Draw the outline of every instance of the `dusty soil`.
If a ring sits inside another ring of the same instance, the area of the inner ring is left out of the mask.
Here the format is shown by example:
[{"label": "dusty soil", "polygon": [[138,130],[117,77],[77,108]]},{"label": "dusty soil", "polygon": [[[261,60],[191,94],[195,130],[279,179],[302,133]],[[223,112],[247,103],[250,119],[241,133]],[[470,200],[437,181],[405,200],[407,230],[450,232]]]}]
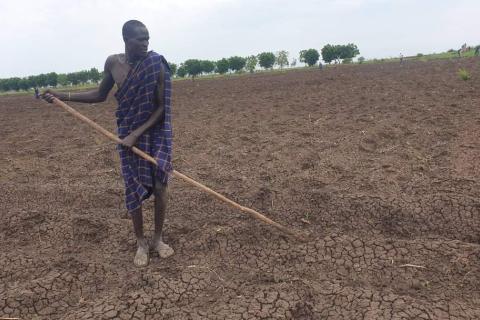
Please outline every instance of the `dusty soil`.
[{"label": "dusty soil", "polygon": [[[298,243],[178,180],[171,181],[169,212],[165,239],[175,247],[176,255],[163,261],[153,254],[150,266],[140,269],[132,266],[135,244],[130,221],[124,218],[123,188],[115,146],[58,108],[25,96],[0,97],[0,316],[36,319],[480,319],[480,60],[468,59],[399,65],[384,64],[232,77],[225,79],[174,82],[175,165],[176,169],[294,229],[312,234],[309,243]],[[91,105],[72,104],[75,108],[114,132],[115,101],[111,96],[106,104]],[[462,66],[472,71],[473,79],[464,83],[455,73]],[[145,205],[147,232],[152,230],[152,201]]]}]

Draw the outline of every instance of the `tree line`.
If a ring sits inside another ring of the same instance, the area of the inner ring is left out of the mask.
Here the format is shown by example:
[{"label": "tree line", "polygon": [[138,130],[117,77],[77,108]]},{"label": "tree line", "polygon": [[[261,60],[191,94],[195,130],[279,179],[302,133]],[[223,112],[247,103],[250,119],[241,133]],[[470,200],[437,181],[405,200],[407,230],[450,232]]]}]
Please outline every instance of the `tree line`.
[{"label": "tree line", "polygon": [[28,90],[37,87],[51,87],[75,85],[90,83],[98,83],[102,78],[102,74],[95,68],[91,68],[90,70],[86,70],[70,73],[64,73],[58,74],[54,72],[19,78],[21,77],[15,77],[4,79],[0,79],[0,91],[11,91]]},{"label": "tree line", "polygon": [[[229,58],[223,58],[217,61],[194,59],[189,59],[185,61],[178,66],[174,63],[169,63],[172,76],[183,78],[188,76],[194,78],[200,75],[217,74],[225,74],[229,72],[238,73],[245,71],[253,73],[259,67],[266,70],[273,69],[275,65],[282,69],[289,66],[294,67],[297,65],[297,59],[289,60],[289,53],[284,50],[276,52],[263,52],[259,54],[246,57],[237,56],[233,56]],[[0,91],[11,91],[28,90],[35,87],[51,87],[75,85],[90,83],[97,83],[102,79],[102,75],[95,67],[91,69],[77,72],[62,74],[58,74],[54,72],[21,78],[17,77],[5,79],[0,79]],[[355,44],[350,43],[346,45],[333,45],[327,44],[321,50],[322,60],[326,63],[339,62],[347,63],[351,62],[354,57],[360,54],[359,50]],[[319,62],[320,54],[317,49],[308,49],[299,51],[299,62],[303,63],[309,66],[315,65]]]},{"label": "tree line", "polygon": [[[189,59],[179,65],[171,64],[172,74],[182,78],[188,76],[194,78],[199,75],[218,74],[224,74],[228,72],[238,73],[244,71],[254,72],[258,66],[264,69],[271,69],[275,66],[282,68],[289,66],[295,67],[297,62],[294,58],[290,63],[288,57],[289,53],[284,50],[275,53],[271,52],[263,52],[259,54],[246,57],[234,56],[216,61],[193,59]],[[329,63],[333,62],[338,63],[350,63],[354,57],[360,54],[358,48],[355,44],[351,43],[346,45],[333,45],[327,44],[321,51],[322,59],[325,63]],[[309,66],[317,64],[320,58],[320,53],[315,49],[307,49],[299,52],[299,61]]]}]

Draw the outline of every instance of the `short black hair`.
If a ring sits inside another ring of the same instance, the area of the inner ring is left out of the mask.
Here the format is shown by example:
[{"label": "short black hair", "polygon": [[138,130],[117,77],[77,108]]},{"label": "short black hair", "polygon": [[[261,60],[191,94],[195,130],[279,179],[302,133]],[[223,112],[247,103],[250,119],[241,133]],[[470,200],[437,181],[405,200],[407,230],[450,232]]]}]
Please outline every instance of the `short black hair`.
[{"label": "short black hair", "polygon": [[128,39],[132,34],[135,27],[146,27],[143,23],[137,20],[130,20],[126,22],[125,22],[122,28],[122,35],[124,40]]}]

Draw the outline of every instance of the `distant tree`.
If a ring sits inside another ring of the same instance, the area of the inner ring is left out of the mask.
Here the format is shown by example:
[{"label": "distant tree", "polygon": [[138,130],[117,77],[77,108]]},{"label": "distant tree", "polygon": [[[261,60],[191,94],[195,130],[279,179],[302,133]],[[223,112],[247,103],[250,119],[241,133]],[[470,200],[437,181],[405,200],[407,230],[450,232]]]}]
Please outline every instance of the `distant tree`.
[{"label": "distant tree", "polygon": [[67,86],[69,83],[68,79],[66,74],[58,74],[57,81],[60,86]]},{"label": "distant tree", "polygon": [[11,90],[18,91],[20,88],[20,83],[21,79],[17,77],[7,79],[9,80],[9,90]]},{"label": "distant tree", "polygon": [[168,63],[170,70],[170,75],[171,77],[175,76],[177,69],[177,65],[175,63],[169,62]]},{"label": "distant tree", "polygon": [[81,70],[83,71],[76,72],[76,76],[80,84],[84,84],[88,82],[90,80],[90,76],[89,71],[85,70]]},{"label": "distant tree", "polygon": [[78,74],[76,73],[67,73],[66,75],[68,83],[74,85],[78,85],[79,83]]},{"label": "distant tree", "polygon": [[212,73],[215,69],[215,63],[212,61],[206,60],[202,60],[200,61],[201,65],[202,73],[208,73],[206,74]]},{"label": "distant tree", "polygon": [[53,72],[46,74],[46,84],[47,86],[56,87],[58,83],[58,77],[57,73]]},{"label": "distant tree", "polygon": [[278,52],[277,53],[276,58],[276,62],[275,62],[282,70],[284,66],[288,66],[289,64],[288,59],[288,55],[289,55],[288,51],[282,50]]},{"label": "distant tree", "polygon": [[27,90],[36,86],[34,79],[34,77],[32,76],[28,76],[30,77],[24,78],[24,79],[26,83],[27,89]]},{"label": "distant tree", "polygon": [[337,46],[338,54],[339,58],[343,60],[344,59],[352,59],[360,53],[357,46],[355,44],[351,43],[348,43],[350,44]]},{"label": "distant tree", "polygon": [[188,59],[190,60],[186,60],[183,65],[184,66],[186,71],[192,78],[193,79],[197,76],[202,73],[202,65],[200,60],[196,59]]},{"label": "distant tree", "polygon": [[25,90],[25,91],[29,89],[30,88],[29,86],[28,79],[26,78],[20,78],[18,82],[18,86],[19,90]]},{"label": "distant tree", "polygon": [[275,62],[275,57],[274,53],[270,52],[263,52],[258,55],[259,64],[262,68],[267,69],[272,68]]},{"label": "distant tree", "polygon": [[253,73],[258,63],[258,60],[256,56],[253,55],[246,58],[246,69],[251,73]]},{"label": "distant tree", "polygon": [[7,86],[7,79],[0,79],[0,91],[7,91],[10,89]]},{"label": "distant tree", "polygon": [[299,60],[301,63],[305,63],[306,65],[305,54],[307,50],[301,50],[299,53]]},{"label": "distant tree", "polygon": [[228,60],[225,58],[222,59],[216,62],[216,72],[220,74],[224,74],[227,73],[230,67],[229,60]]},{"label": "distant tree", "polygon": [[362,56],[358,58],[359,65],[360,64],[361,64],[365,62],[365,58]]},{"label": "distant tree", "polygon": [[324,46],[321,51],[322,55],[322,59],[327,63],[331,63],[332,61],[340,59],[339,58],[339,46],[337,46],[328,44]]},{"label": "distant tree", "polygon": [[183,63],[178,67],[178,69],[176,73],[177,76],[181,78],[184,78],[187,74],[186,68],[185,67]]},{"label": "distant tree", "polygon": [[233,56],[228,59],[229,65],[229,69],[231,69],[233,71],[238,73],[239,72],[245,67],[246,63],[246,58],[245,58],[238,56]]},{"label": "distant tree", "polygon": [[47,84],[47,78],[45,74],[40,74],[36,76],[35,75],[35,80],[36,84],[40,87],[45,87]]},{"label": "distant tree", "polygon": [[315,49],[307,49],[309,50],[304,50],[300,51],[300,61],[307,64],[308,66],[312,66],[316,64],[318,61],[320,56],[317,50]]},{"label": "distant tree", "polygon": [[90,80],[95,83],[97,83],[101,80],[102,76],[100,72],[95,68],[91,68],[89,71],[89,76],[88,74],[89,80]]},{"label": "distant tree", "polygon": [[290,64],[291,67],[295,67],[297,63],[297,59],[294,58]]},{"label": "distant tree", "polygon": [[27,78],[30,85],[30,88],[36,87],[38,86],[36,82],[36,77],[34,76],[28,76],[28,78]]}]

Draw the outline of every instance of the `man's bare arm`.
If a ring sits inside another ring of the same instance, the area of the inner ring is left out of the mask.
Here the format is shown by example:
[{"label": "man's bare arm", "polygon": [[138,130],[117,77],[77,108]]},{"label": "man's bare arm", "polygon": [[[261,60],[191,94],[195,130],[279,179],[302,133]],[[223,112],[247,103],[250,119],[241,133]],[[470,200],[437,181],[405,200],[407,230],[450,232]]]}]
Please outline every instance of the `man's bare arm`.
[{"label": "man's bare arm", "polygon": [[88,103],[92,103],[101,102],[105,101],[110,91],[114,85],[114,80],[111,73],[111,57],[108,57],[105,63],[104,72],[104,76],[102,80],[99,85],[99,87],[93,90],[84,92],[76,93],[72,93],[58,92],[48,89],[42,94],[42,97],[49,102],[52,102],[54,97],[64,101],[70,101]]},{"label": "man's bare arm", "polygon": [[155,92],[155,104],[157,108],[152,114],[148,120],[142,125],[133,131],[126,137],[122,140],[122,144],[131,147],[135,144],[138,138],[146,131],[158,122],[161,121],[164,115],[165,103],[164,99],[165,77],[163,66],[159,76],[158,83]]}]

